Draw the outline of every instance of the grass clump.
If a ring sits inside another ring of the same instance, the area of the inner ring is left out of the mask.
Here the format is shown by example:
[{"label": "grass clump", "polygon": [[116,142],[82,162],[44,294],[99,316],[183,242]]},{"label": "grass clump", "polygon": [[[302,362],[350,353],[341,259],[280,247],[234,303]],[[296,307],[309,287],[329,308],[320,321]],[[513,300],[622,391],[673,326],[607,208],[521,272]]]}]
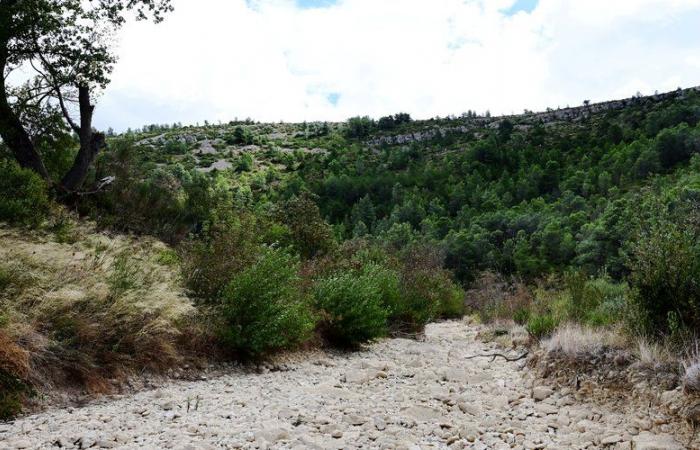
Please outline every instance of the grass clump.
[{"label": "grass clump", "polygon": [[81,232],[84,238],[73,244],[55,242],[50,234],[28,238],[21,231],[0,229],[0,323],[0,339],[0,375],[3,392],[14,392],[11,397],[4,397],[5,405],[22,403],[29,387],[43,392],[48,387],[77,386],[93,393],[111,391],[110,379],[122,379],[131,373],[148,369],[158,371],[166,369],[181,361],[188,348],[179,340],[193,311],[191,303],[185,296],[176,270],[155,263],[158,253],[163,251],[163,245],[147,239],[134,239],[117,236],[109,237],[86,230]]},{"label": "grass clump", "polygon": [[266,248],[262,250],[259,260],[236,275],[222,293],[221,311],[224,322],[224,327],[221,333],[222,343],[230,349],[247,357],[259,357],[276,350],[286,349],[296,346],[309,338],[315,324],[309,305],[299,288],[300,280],[298,276],[299,264],[297,260],[282,250]]},{"label": "grass clump", "polygon": [[0,329],[0,421],[10,419],[21,411],[24,400],[33,393],[28,381],[30,373],[28,352],[17,346],[7,333]]}]

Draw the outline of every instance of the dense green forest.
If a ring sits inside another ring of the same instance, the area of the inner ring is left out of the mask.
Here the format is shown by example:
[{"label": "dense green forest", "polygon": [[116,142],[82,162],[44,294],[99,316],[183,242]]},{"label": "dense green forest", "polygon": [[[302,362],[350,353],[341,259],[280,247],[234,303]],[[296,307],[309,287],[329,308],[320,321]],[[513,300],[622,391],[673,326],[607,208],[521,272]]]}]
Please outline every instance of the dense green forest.
[{"label": "dense green forest", "polygon": [[[595,327],[624,324],[630,335],[661,339],[674,348],[686,347],[700,324],[700,247],[698,242],[700,218],[700,94],[694,89],[603,104],[505,117],[466,113],[462,116],[415,121],[406,113],[381,118],[355,117],[345,123],[261,124],[250,120],[189,126],[153,125],[119,134],[111,132],[89,175],[84,192],[65,198],[33,171],[20,168],[6,149],[0,150],[0,218],[15,227],[48,233],[60,244],[80,240],[72,213],[97,224],[102,230],[152,236],[170,244],[155,263],[176,268],[196,312],[194,318],[169,324],[188,338],[181,349],[209,342],[225,354],[254,359],[317,340],[349,349],[386,334],[416,335],[430,321],[476,313],[485,322],[504,318],[522,324],[535,340],[548,336],[561,323],[576,321]],[[109,316],[91,310],[95,314],[76,321],[74,310],[33,322],[59,348],[83,351],[90,367],[110,367],[108,362],[145,352],[122,344],[133,325],[123,326],[103,341],[81,331]],[[17,299],[27,294],[19,266],[4,263],[0,265],[0,337],[21,347],[22,334],[12,334],[12,323],[34,315],[32,307],[21,311]],[[49,174],[65,174],[79,146],[76,135],[59,128],[44,137],[38,146]],[[111,293],[105,306],[146,285],[136,281],[141,263],[120,252],[108,274]],[[0,369],[0,384],[16,379],[1,376],[13,371]]]}]

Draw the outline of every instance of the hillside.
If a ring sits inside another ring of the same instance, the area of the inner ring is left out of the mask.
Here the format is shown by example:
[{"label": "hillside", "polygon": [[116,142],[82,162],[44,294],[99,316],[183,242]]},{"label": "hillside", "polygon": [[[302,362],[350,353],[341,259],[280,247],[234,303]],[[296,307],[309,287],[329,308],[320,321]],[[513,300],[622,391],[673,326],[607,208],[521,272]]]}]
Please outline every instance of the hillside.
[{"label": "hillside", "polygon": [[630,222],[628,205],[640,206],[639,192],[678,184],[683,177],[683,189],[693,189],[693,174],[685,169],[699,145],[696,124],[700,115],[697,88],[658,95],[508,117],[480,117],[471,112],[460,118],[413,121],[404,114],[375,121],[365,118],[352,119],[346,124],[272,124],[238,123],[168,129],[152,126],[145,132],[126,135],[136,143],[147,169],[175,174],[194,169],[228,181],[240,201],[255,207],[308,190],[314,194],[323,215],[343,238],[371,235],[399,244],[415,240],[437,241],[446,253],[448,267],[455,270],[462,281],[471,282],[477,272],[486,268],[533,277],[574,264],[593,274],[605,270],[616,278],[627,273],[619,251],[633,227],[615,225]]},{"label": "hillside", "polygon": [[[0,147],[0,256],[0,418],[11,418],[29,404],[50,404],[67,391],[70,398],[125,391],[130,382],[143,376],[197,374],[201,367],[233,360],[255,368],[291,350],[356,352],[385,337],[398,338],[377,345],[405,345],[404,338],[421,341],[430,322],[463,319],[456,328],[472,336],[467,344],[456,334],[440,344],[504,352],[518,348],[527,359],[527,373],[538,383],[564,392],[577,379],[576,402],[597,401],[607,412],[619,405],[652,405],[661,422],[650,425],[642,418],[625,417],[640,436],[654,440],[653,433],[689,438],[700,387],[700,362],[696,332],[700,323],[700,215],[700,94],[696,88],[652,96],[507,117],[467,113],[461,117],[415,121],[403,113],[381,118],[355,117],[344,123],[264,124],[248,121],[198,126],[150,126],[109,138],[82,191],[68,197],[31,170],[18,167],[5,147]],[[48,172],[62,174],[79,147],[74,135],[59,133],[41,147]],[[634,435],[619,429],[609,442],[635,442]],[[515,409],[526,386],[517,384],[518,399],[500,406]],[[616,430],[606,422],[590,429]],[[578,418],[578,422],[606,420],[600,417]],[[434,401],[417,392],[416,402]],[[500,373],[514,366],[492,366]],[[563,430],[557,442],[569,442]],[[651,386],[664,388],[660,398]],[[12,427],[1,430],[20,436]]]}]

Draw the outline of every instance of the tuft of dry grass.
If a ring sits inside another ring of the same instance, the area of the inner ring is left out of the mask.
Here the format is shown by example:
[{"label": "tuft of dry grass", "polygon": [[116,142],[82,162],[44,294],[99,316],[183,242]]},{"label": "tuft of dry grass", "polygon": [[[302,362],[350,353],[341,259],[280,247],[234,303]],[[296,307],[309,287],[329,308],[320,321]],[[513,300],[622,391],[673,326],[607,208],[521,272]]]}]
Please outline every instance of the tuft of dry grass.
[{"label": "tuft of dry grass", "polygon": [[700,394],[700,341],[696,341],[694,346],[686,359],[683,363],[684,370],[683,381],[683,388],[685,393],[692,394]]},{"label": "tuft of dry grass", "polygon": [[625,344],[625,339],[621,334],[613,330],[588,327],[573,323],[568,323],[559,327],[550,338],[542,342],[543,348],[548,352],[558,352],[570,358],[578,358],[590,354],[596,354],[606,348],[624,348]]},{"label": "tuft of dry grass", "polygon": [[43,391],[59,385],[79,385],[93,392],[109,391],[107,379],[123,377],[135,371],[166,369],[181,359],[178,342],[194,310],[182,287],[178,268],[162,263],[162,255],[169,248],[154,239],[99,234],[83,225],[77,225],[80,240],[58,239],[51,234],[31,233],[0,227],[0,369]]},{"label": "tuft of dry grass", "polygon": [[678,359],[668,347],[668,346],[660,342],[653,342],[645,338],[639,338],[636,343],[635,353],[638,358],[639,362],[642,366],[651,368],[668,366],[677,363]]}]

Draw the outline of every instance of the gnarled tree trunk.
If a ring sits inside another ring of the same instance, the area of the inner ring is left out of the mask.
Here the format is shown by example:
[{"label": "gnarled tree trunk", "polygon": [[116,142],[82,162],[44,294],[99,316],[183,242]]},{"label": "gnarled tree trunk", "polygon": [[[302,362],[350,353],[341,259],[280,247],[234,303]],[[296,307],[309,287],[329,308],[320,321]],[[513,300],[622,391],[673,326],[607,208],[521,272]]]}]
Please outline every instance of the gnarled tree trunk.
[{"label": "gnarled tree trunk", "polygon": [[0,45],[0,136],[12,152],[20,166],[33,170],[44,178],[49,181],[49,175],[40,155],[37,150],[19,119],[10,106],[7,96],[7,92],[4,75],[7,62],[7,54],[5,50],[6,45]]},{"label": "gnarled tree trunk", "polygon": [[105,147],[106,143],[104,134],[94,131],[92,127],[92,122],[94,110],[94,106],[90,102],[89,88],[85,86],[79,86],[79,101],[81,121],[79,129],[80,145],[80,149],[71,168],[61,181],[61,185],[63,189],[69,192],[74,192],[83,184],[88,174],[90,168],[100,150]]}]

